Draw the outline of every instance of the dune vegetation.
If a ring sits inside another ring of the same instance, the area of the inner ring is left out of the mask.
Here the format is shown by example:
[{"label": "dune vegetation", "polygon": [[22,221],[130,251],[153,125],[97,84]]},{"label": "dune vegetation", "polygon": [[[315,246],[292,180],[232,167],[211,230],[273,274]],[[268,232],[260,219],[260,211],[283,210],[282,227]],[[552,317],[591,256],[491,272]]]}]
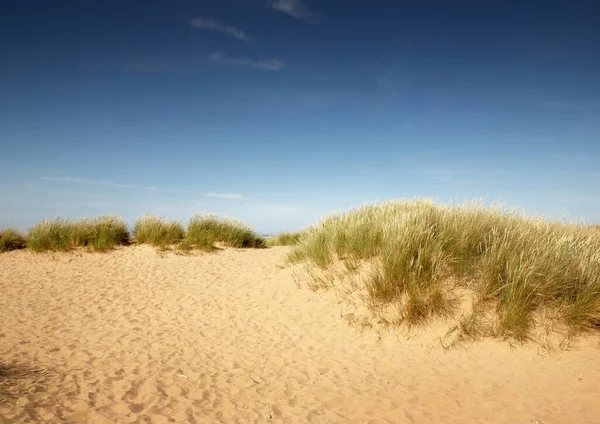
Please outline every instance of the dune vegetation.
[{"label": "dune vegetation", "polygon": [[[191,217],[187,229],[178,221],[150,215],[145,215],[136,220],[133,227],[133,241],[140,244],[150,244],[165,249],[174,248],[178,250],[188,250],[193,249],[212,250],[216,242],[227,246],[245,248],[257,248],[266,247],[266,240],[242,222],[231,218],[221,218],[211,214],[199,214]],[[37,252],[46,251],[66,251],[79,247],[85,247],[95,251],[106,251],[118,245],[128,244],[130,240],[130,233],[124,220],[113,216],[103,216],[95,218],[69,219],[60,217],[44,220],[32,226],[26,236],[11,228],[0,231],[0,252],[27,247]]]},{"label": "dune vegetation", "polygon": [[[426,322],[437,315],[458,320],[452,330],[456,339],[465,340],[487,335],[522,341],[527,340],[538,323],[552,321],[552,328],[564,328],[570,336],[586,329],[600,330],[600,233],[590,226],[552,222],[543,218],[532,218],[497,205],[487,206],[479,201],[458,205],[442,205],[430,200],[418,199],[404,202],[396,201],[365,205],[342,214],[329,216],[305,231],[300,242],[289,254],[288,261],[293,264],[304,264],[306,272],[314,276],[314,270],[327,271],[330,278],[314,278],[311,285],[314,289],[333,288],[335,279],[343,275],[364,274],[360,280],[372,310],[383,317],[383,311],[395,310],[393,324],[410,326]],[[468,298],[469,307],[465,309],[464,295]]]},{"label": "dune vegetation", "polygon": [[[358,281],[372,311],[387,323],[412,326],[440,317],[456,320],[452,332],[459,341],[489,335],[521,341],[527,340],[539,324],[551,322],[552,328],[561,328],[571,335],[590,329],[600,329],[600,229],[598,225],[571,224],[530,217],[499,205],[486,206],[480,201],[462,204],[444,205],[424,198],[408,201],[393,201],[365,205],[341,214],[327,216],[320,222],[301,232],[279,234],[265,239],[239,220],[208,214],[192,215],[186,228],[178,221],[147,215],[141,217],[134,223],[133,234],[136,243],[146,243],[166,248],[212,250],[216,243],[239,248],[258,248],[272,246],[293,246],[286,260],[306,271],[310,286],[315,289],[341,288],[339,280],[351,285],[347,290],[357,290],[353,284]],[[34,251],[65,251],[81,246],[96,251],[105,251],[130,242],[130,233],[124,220],[113,215],[94,218],[44,220],[31,227],[27,236],[11,228],[0,231],[0,252],[28,247]]]},{"label": "dune vegetation", "polygon": [[94,218],[83,218],[74,220],[58,217],[51,220],[46,219],[30,228],[27,238],[27,247],[35,251],[66,251],[76,247],[85,247],[97,251],[105,251],[119,245],[127,243],[130,234],[123,219],[112,216],[102,216]]},{"label": "dune vegetation", "polygon": [[182,241],[185,235],[185,231],[182,224],[177,221],[150,215],[145,215],[136,220],[133,232],[136,243],[145,243],[163,247],[176,244]]},{"label": "dune vegetation", "polygon": [[13,228],[7,228],[3,229],[0,229],[0,252],[5,252],[13,250],[22,249],[26,247],[26,238],[24,234]]},{"label": "dune vegetation", "polygon": [[183,242],[184,246],[192,246],[198,248],[211,248],[217,242],[221,243],[227,246],[242,248],[260,248],[266,246],[264,238],[253,231],[252,229],[242,222],[232,218],[220,218],[212,214],[196,214],[190,218],[188,225],[186,234]]},{"label": "dune vegetation", "polygon": [[283,232],[276,235],[270,236],[266,238],[266,246],[292,246],[298,244],[302,235],[302,232]]},{"label": "dune vegetation", "polygon": [[[245,248],[259,248],[267,246],[265,239],[242,222],[232,218],[222,218],[209,214],[192,216],[188,224],[187,231],[181,223],[177,221],[150,215],[144,215],[136,220],[133,227],[133,241],[140,244],[150,244],[165,249],[174,248],[181,251],[193,249],[212,250],[216,242],[227,246]],[[41,221],[30,228],[27,236],[11,228],[0,230],[0,252],[28,247],[35,252],[52,251],[66,251],[79,247],[85,247],[97,251],[106,251],[118,245],[128,244],[130,240],[130,233],[124,220],[113,216],[102,216],[95,218],[70,219],[59,217]]]}]

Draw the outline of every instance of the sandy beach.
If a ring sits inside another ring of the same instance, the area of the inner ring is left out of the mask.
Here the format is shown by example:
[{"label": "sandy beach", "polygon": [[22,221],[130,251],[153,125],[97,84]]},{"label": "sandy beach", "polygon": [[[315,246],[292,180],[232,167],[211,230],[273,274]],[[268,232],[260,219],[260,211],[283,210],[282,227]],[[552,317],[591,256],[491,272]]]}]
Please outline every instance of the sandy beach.
[{"label": "sandy beach", "polygon": [[344,308],[336,300],[335,293],[316,293],[297,285],[290,269],[280,267],[289,247],[249,250],[228,248],[209,254],[180,255],[144,246],[118,248],[108,253],[35,253],[21,250],[0,255],[0,361],[33,371],[17,381],[14,399],[3,398],[0,404],[0,423],[50,422],[99,423],[238,423],[595,423],[600,415],[600,345],[597,337],[581,337],[569,349],[549,352],[534,344],[511,346],[505,342],[487,339],[450,350],[443,350],[434,327],[410,335],[384,334],[374,329],[360,331],[344,318]]}]

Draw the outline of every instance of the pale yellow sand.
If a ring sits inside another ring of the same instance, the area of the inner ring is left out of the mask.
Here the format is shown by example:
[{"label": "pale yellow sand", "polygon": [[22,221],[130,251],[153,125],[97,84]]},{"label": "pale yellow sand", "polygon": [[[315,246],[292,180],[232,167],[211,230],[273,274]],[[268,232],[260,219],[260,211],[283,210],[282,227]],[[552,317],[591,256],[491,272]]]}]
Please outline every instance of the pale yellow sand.
[{"label": "pale yellow sand", "polygon": [[597,339],[582,339],[571,350],[548,354],[534,345],[512,348],[506,343],[488,340],[446,352],[428,330],[411,339],[387,336],[380,340],[376,331],[358,333],[343,319],[333,293],[319,294],[296,287],[289,270],[277,268],[288,249],[244,250],[227,249],[217,253],[187,256],[158,253],[151,247],[127,247],[107,254],[87,253],[35,254],[23,251],[0,255],[0,357],[1,361],[47,369],[50,373],[21,381],[19,388],[29,390],[17,400],[0,404],[0,421],[14,423],[35,421],[96,423],[169,422],[403,423],[600,423],[600,350]]}]

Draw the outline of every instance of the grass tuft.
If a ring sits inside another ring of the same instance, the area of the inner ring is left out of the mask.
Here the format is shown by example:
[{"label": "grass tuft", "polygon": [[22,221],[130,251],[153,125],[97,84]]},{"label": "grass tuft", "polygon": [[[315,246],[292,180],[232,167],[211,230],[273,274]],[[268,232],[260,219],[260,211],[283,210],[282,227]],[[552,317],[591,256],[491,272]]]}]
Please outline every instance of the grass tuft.
[{"label": "grass tuft", "polygon": [[134,238],[137,243],[147,243],[166,248],[166,246],[173,245],[183,240],[185,233],[183,226],[180,222],[149,215],[145,215],[136,220],[134,227]]},{"label": "grass tuft", "polygon": [[[458,205],[441,205],[426,199],[401,202],[395,201],[365,205],[342,214],[329,216],[308,229],[288,257],[290,263],[305,262],[321,269],[330,269],[340,260],[348,271],[360,268],[356,263],[373,263],[372,272],[365,282],[372,305],[399,304],[405,323],[412,325],[424,322],[436,315],[448,316],[455,310],[456,303],[444,287],[446,281],[467,281],[474,297],[488,313],[496,315],[493,335],[519,341],[527,340],[536,323],[536,312],[548,308],[555,311],[563,322],[573,332],[600,328],[600,233],[597,228],[583,225],[551,222],[543,218],[531,218],[498,205],[484,206],[481,200]],[[477,313],[463,318],[460,327],[466,336],[480,334],[475,320],[484,320],[484,314]]]},{"label": "grass tuft", "polygon": [[290,246],[298,244],[302,236],[303,232],[296,232],[292,233],[288,232],[282,232],[282,233],[272,236],[267,237],[266,242],[266,246]]},{"label": "grass tuft", "polygon": [[59,217],[52,220],[44,220],[30,228],[28,235],[27,246],[35,251],[66,251],[76,247],[86,247],[98,251],[105,251],[117,245],[128,243],[129,235],[125,222],[120,218],[109,216],[103,216],[95,218],[84,218],[76,220],[71,220]]},{"label": "grass tuft", "polygon": [[49,370],[45,370],[17,364],[10,364],[0,361],[0,403],[6,403],[9,401],[15,401],[27,392],[27,387],[31,387],[32,383],[41,384],[40,378],[49,374]]},{"label": "grass tuft", "polygon": [[5,252],[13,250],[22,249],[26,247],[26,239],[25,235],[15,229],[11,228],[6,228],[4,229],[0,229],[0,252]]},{"label": "grass tuft", "polygon": [[421,291],[417,286],[411,286],[411,289],[408,291],[401,309],[401,320],[398,322],[404,322],[410,327],[424,324],[430,319],[437,316],[443,318],[451,316],[456,310],[458,304],[457,300],[453,298],[441,287],[437,286],[429,289],[425,292]]},{"label": "grass tuft", "polygon": [[491,325],[486,321],[485,308],[483,304],[476,302],[470,311],[463,313],[459,316],[456,324],[449,329],[442,341],[442,346],[446,348],[452,348],[458,346],[459,344],[477,341],[482,337],[495,335]]},{"label": "grass tuft", "polygon": [[184,241],[184,245],[191,246],[202,249],[210,249],[216,241],[229,246],[241,248],[260,248],[266,246],[265,239],[257,234],[249,227],[240,221],[230,218],[219,218],[215,215],[209,214],[196,214],[190,219]]}]

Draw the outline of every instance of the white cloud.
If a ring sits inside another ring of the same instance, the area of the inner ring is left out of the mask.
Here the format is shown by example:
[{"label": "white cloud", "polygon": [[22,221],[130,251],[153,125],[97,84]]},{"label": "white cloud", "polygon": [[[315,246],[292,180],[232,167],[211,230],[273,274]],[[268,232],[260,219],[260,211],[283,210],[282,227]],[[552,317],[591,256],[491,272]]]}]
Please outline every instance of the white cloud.
[{"label": "white cloud", "polygon": [[40,179],[55,181],[72,182],[82,184],[89,184],[106,186],[120,188],[125,188],[139,190],[145,190],[148,192],[161,192],[168,193],[166,192],[193,195],[197,195],[222,199],[228,199],[241,200],[246,198],[242,194],[236,193],[216,193],[212,192],[204,193],[198,193],[186,190],[171,189],[167,189],[150,186],[142,186],[118,183],[115,183],[110,181],[65,177],[55,177],[41,176]]},{"label": "white cloud", "polygon": [[243,41],[247,42],[251,41],[251,37],[243,31],[235,27],[224,24],[211,17],[207,18],[197,17],[191,21],[191,25],[197,28],[214,30],[230,36]]},{"label": "white cloud", "polygon": [[94,181],[92,180],[76,178],[64,177],[50,177],[42,176],[41,179],[47,180],[60,181],[64,181],[80,183],[94,183]]},{"label": "white cloud", "polygon": [[209,55],[209,56],[212,61],[216,63],[236,65],[237,66],[244,66],[262,70],[273,71],[279,71],[285,68],[285,62],[281,60],[277,59],[255,60],[248,59],[244,58],[238,58],[230,57],[222,53],[213,53]]},{"label": "white cloud", "polygon": [[285,13],[295,18],[304,20],[310,22],[317,22],[318,19],[322,17],[322,14],[311,10],[309,2],[301,0],[274,0],[269,3],[269,6],[275,10]]},{"label": "white cloud", "polygon": [[61,181],[78,183],[83,184],[92,184],[109,186],[121,188],[129,188],[151,190],[160,190],[159,188],[150,186],[140,186],[123,184],[115,183],[108,181],[88,179],[81,178],[61,177],[53,177],[41,176],[40,179],[56,181]]},{"label": "white cloud", "polygon": [[224,199],[234,199],[238,200],[245,199],[245,198],[242,194],[234,193],[203,193],[204,196],[217,198]]}]

